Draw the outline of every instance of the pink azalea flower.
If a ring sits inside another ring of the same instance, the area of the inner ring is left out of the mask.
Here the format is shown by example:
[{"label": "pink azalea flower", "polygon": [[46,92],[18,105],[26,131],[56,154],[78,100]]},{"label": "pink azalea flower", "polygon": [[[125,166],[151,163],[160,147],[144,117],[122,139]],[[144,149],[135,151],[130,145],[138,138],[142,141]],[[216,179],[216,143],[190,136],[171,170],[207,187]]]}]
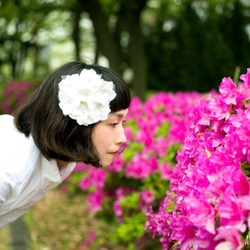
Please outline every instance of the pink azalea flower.
[{"label": "pink azalea flower", "polygon": [[147,177],[151,174],[157,169],[158,163],[156,159],[154,158],[144,159],[141,154],[135,154],[134,158],[128,163],[125,169],[125,173],[127,177],[132,177],[136,179],[146,178]]},{"label": "pink azalea flower", "polygon": [[64,184],[61,188],[62,193],[66,194],[68,191],[68,187],[65,185]]},{"label": "pink azalea flower", "polygon": [[94,230],[91,230],[88,235],[87,240],[83,241],[82,244],[83,247],[90,247],[91,245],[96,239],[97,238],[96,233]]},{"label": "pink azalea flower", "polygon": [[164,162],[160,165],[160,170],[162,177],[162,179],[166,180],[169,179],[169,178],[173,171],[173,167],[172,169],[169,164],[170,163]]},{"label": "pink azalea flower", "polygon": [[246,74],[242,74],[240,77],[240,78],[244,83],[245,86],[250,89],[250,67],[249,69],[248,67],[247,72]]},{"label": "pink azalea flower", "polygon": [[113,204],[113,209],[115,214],[118,221],[121,222],[123,221],[123,209],[121,205],[121,201],[122,197],[126,196],[126,195],[131,193],[133,191],[128,187],[126,188],[118,188],[115,193],[115,200]]},{"label": "pink azalea flower", "polygon": [[[163,246],[170,248],[177,241],[177,249],[214,249],[219,250],[224,248],[229,249],[242,249],[244,242],[244,236],[250,228],[250,220],[249,216],[250,208],[249,168],[250,164],[250,107],[248,103],[250,98],[250,68],[246,75],[242,75],[243,84],[236,85],[230,78],[223,78],[218,93],[211,93],[206,100],[201,99],[190,116],[192,120],[189,132],[185,139],[183,149],[178,151],[177,158],[177,164],[170,177],[170,189],[156,214],[149,212],[146,224],[147,231],[152,231],[153,235],[160,235]],[[167,223],[163,223],[164,219]]]},{"label": "pink azalea flower", "polygon": [[83,172],[87,171],[91,168],[93,168],[93,166],[83,163],[77,163],[75,169],[74,167],[74,172]]},{"label": "pink azalea flower", "polygon": [[140,210],[141,210],[145,213],[146,213],[149,205],[154,199],[154,196],[150,191],[146,190],[142,190],[140,194],[140,202],[139,206]]},{"label": "pink azalea flower", "polygon": [[90,207],[90,211],[92,212],[96,212],[97,211],[102,210],[102,202],[103,194],[101,190],[98,189],[96,190],[92,193],[90,193],[87,197],[87,201]]},{"label": "pink azalea flower", "polygon": [[246,215],[245,211],[241,210],[239,206],[237,198],[232,190],[228,189],[224,194],[221,201],[219,202],[218,209],[218,213],[220,217],[220,225],[225,227],[228,226],[236,228],[243,233],[246,229],[245,220]]},{"label": "pink azalea flower", "polygon": [[154,151],[158,153],[159,157],[164,157],[166,154],[167,149],[170,147],[171,147],[172,143],[171,139],[167,138],[160,137],[156,139],[155,142],[156,147]]},{"label": "pink azalea flower", "polygon": [[216,246],[215,250],[225,250],[223,249],[232,250],[240,250],[243,248],[244,244],[243,240],[239,231],[236,229],[232,227],[219,227],[217,230],[217,235],[215,236],[215,240],[223,240]]},{"label": "pink azalea flower", "polygon": [[119,157],[116,157],[113,161],[107,168],[108,171],[113,172],[121,172],[123,168],[125,161],[125,159],[121,156],[117,156]]},{"label": "pink azalea flower", "polygon": [[191,197],[184,198],[185,206],[186,206],[186,210],[189,220],[195,225],[199,227],[204,228],[211,234],[215,234],[215,220],[216,212],[215,210],[205,197],[200,196],[199,198]]},{"label": "pink azalea flower", "polygon": [[226,102],[223,96],[218,95],[213,98],[209,99],[208,106],[210,112],[211,120],[214,119],[219,120],[226,119],[229,117],[231,109],[231,106],[228,104]]},{"label": "pink azalea flower", "polygon": [[101,189],[105,186],[104,185],[106,179],[106,175],[104,169],[94,168],[93,167],[89,169],[89,174],[88,176],[83,178],[79,183],[79,187],[83,190],[86,190],[91,187],[95,187],[99,189]]},{"label": "pink azalea flower", "polygon": [[170,137],[172,142],[175,143],[180,143],[184,142],[186,135],[186,134],[188,130],[189,124],[181,118],[180,118],[176,116],[172,116],[171,119],[171,126],[169,130],[169,137]]},{"label": "pink azalea flower", "polygon": [[224,99],[226,104],[231,104],[235,105],[237,103],[236,100],[239,94],[238,89],[237,91],[236,85],[232,80],[230,77],[224,77],[219,87],[219,92],[220,92],[223,99]]}]

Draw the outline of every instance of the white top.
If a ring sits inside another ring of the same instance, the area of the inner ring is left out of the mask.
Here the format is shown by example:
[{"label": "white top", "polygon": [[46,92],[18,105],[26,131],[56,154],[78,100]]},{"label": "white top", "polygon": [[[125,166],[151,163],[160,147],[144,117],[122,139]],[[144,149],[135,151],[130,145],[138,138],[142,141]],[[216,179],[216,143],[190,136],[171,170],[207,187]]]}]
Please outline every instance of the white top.
[{"label": "white top", "polygon": [[0,115],[0,197],[0,229],[10,222],[13,221],[22,215],[28,209],[45,195],[47,191],[59,185],[73,170],[75,166],[75,163],[68,164],[65,168],[59,169],[55,160],[48,160],[42,156],[35,144],[31,136],[27,137],[16,129],[13,116],[7,115]]}]

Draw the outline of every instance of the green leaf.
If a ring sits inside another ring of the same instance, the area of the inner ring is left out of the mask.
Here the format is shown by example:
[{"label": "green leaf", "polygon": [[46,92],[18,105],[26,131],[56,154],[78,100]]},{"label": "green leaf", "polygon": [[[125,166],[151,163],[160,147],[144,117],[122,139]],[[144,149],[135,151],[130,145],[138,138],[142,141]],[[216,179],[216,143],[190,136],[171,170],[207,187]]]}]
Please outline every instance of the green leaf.
[{"label": "green leaf", "polygon": [[130,194],[121,198],[121,203],[120,201],[121,206],[125,209],[138,209],[139,203],[139,193],[137,192]]},{"label": "green leaf", "polygon": [[160,137],[161,136],[165,138],[167,138],[168,134],[168,132],[170,125],[168,121],[167,121],[163,123],[158,127],[158,128],[156,132],[156,137]]},{"label": "green leaf", "polygon": [[130,146],[123,152],[123,157],[128,161],[132,159],[135,153],[141,151],[144,147],[145,146],[139,143],[132,142],[128,145]]},{"label": "green leaf", "polygon": [[145,233],[145,229],[144,224],[146,220],[146,216],[141,212],[134,214],[130,217],[126,217],[123,223],[119,225],[116,232],[117,232],[117,237],[126,242],[132,242],[136,239],[138,239],[144,235]]}]

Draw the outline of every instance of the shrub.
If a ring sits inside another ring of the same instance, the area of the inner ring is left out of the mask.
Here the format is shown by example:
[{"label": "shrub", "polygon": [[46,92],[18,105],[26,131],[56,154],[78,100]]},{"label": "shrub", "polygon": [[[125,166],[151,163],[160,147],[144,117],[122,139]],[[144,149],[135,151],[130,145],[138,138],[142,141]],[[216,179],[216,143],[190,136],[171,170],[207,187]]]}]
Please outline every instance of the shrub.
[{"label": "shrub", "polygon": [[11,114],[26,98],[32,89],[32,87],[31,82],[27,81],[23,82],[14,81],[9,83],[8,83],[6,87],[5,88],[0,90],[0,101],[2,104],[0,107],[0,114],[5,114],[3,113]]},{"label": "shrub", "polygon": [[[151,249],[152,244],[156,248],[159,243],[151,240],[152,236],[145,231],[146,214],[150,205],[155,211],[159,207],[161,200],[165,197],[169,184],[169,178],[176,164],[176,153],[181,148],[190,125],[190,114],[194,106],[203,95],[195,92],[189,93],[179,92],[175,94],[162,92],[151,96],[144,104],[137,98],[133,98],[127,120],[126,132],[128,143],[126,150],[114,160],[114,162],[106,169],[97,169],[84,164],[78,164],[74,172],[68,181],[66,188],[68,192],[82,191],[86,194],[90,210],[95,218],[110,225],[109,229],[110,235],[106,241],[111,245],[128,246],[128,249]],[[100,236],[91,244],[103,245],[104,243]]]},{"label": "shrub", "polygon": [[147,215],[146,227],[148,232],[152,232],[153,236],[160,235],[163,249],[229,249],[242,249],[244,245],[249,245],[250,184],[249,186],[250,167],[250,68],[246,74],[240,76],[241,82],[235,84],[231,78],[223,78],[219,88],[219,93],[209,95],[206,99],[201,99],[195,108],[192,117],[191,128],[185,140],[184,147],[178,153],[176,167],[170,177],[170,188],[158,211],[154,213],[153,208]]}]

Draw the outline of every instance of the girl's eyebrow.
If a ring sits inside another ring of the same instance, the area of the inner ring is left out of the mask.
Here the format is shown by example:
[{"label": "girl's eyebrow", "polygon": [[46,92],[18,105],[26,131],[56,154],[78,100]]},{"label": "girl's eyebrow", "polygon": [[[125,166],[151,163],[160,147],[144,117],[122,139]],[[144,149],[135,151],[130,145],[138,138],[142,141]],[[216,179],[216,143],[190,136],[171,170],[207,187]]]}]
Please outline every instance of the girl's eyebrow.
[{"label": "girl's eyebrow", "polygon": [[120,118],[126,117],[127,113],[125,114],[119,113],[119,110],[118,112],[110,113],[109,116],[118,116]]},{"label": "girl's eyebrow", "polygon": [[123,114],[115,113],[111,113],[110,116],[118,116],[119,118],[123,118],[125,116]]}]

